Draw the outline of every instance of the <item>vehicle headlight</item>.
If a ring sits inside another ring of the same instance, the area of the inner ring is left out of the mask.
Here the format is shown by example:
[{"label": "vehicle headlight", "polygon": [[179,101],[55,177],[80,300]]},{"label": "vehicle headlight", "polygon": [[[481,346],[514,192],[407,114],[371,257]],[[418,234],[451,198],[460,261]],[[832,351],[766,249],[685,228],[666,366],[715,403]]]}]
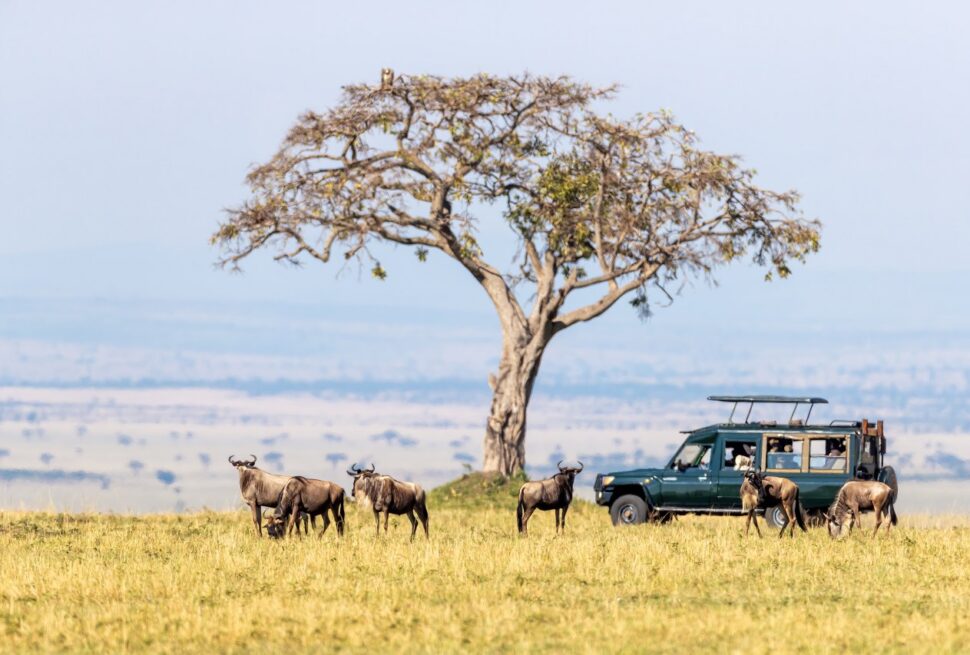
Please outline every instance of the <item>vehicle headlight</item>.
[{"label": "vehicle headlight", "polygon": [[601,487],[605,487],[609,485],[614,481],[615,477],[611,475],[607,475],[602,478],[601,485]]},{"label": "vehicle headlight", "polygon": [[654,477],[650,476],[649,476],[644,479],[644,484],[648,484],[654,480]]}]

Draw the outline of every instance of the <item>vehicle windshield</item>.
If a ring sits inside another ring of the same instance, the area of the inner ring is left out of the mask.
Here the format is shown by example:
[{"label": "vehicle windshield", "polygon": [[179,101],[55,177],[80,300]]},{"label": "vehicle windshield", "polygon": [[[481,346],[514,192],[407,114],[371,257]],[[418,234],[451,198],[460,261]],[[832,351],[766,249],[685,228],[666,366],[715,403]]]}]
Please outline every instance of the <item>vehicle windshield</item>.
[{"label": "vehicle windshield", "polygon": [[712,449],[710,445],[706,444],[685,444],[674,457],[669,468],[684,471],[688,469],[695,468],[706,470],[709,468]]}]

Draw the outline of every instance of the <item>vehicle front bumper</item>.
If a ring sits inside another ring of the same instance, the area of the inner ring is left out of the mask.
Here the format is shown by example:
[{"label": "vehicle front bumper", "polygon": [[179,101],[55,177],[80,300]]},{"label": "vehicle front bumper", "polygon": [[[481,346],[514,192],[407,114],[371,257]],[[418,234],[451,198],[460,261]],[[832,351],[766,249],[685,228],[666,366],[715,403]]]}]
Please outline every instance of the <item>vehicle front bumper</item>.
[{"label": "vehicle front bumper", "polygon": [[598,505],[608,505],[612,498],[613,490],[609,488],[604,489],[602,484],[603,478],[603,474],[597,474],[593,487],[595,494],[595,500]]},{"label": "vehicle front bumper", "polygon": [[610,504],[613,494],[613,489],[607,489],[603,490],[596,491],[595,496],[595,500],[597,504],[605,506]]}]

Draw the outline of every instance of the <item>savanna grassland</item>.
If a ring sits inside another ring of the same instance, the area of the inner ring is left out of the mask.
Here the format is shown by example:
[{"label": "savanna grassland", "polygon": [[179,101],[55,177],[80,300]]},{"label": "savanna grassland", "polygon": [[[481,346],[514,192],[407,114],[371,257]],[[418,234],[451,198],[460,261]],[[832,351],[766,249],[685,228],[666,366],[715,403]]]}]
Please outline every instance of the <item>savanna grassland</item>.
[{"label": "savanna grassland", "polygon": [[255,539],[248,514],[241,512],[135,516],[0,512],[0,652],[370,652],[745,652],[970,652],[970,523],[960,518],[901,517],[899,529],[874,541],[860,533],[835,543],[819,528],[791,539],[743,537],[741,518],[685,518],[666,526],[613,529],[604,510],[582,502],[570,512],[567,535],[555,537],[551,512],[535,515],[528,540],[514,535],[514,504],[500,510],[483,503],[444,502],[440,495],[431,498],[431,540],[408,543],[408,519],[393,519],[389,535],[375,541],[371,514],[348,505],[348,535],[340,542],[332,529],[323,539],[308,538],[279,542]]}]

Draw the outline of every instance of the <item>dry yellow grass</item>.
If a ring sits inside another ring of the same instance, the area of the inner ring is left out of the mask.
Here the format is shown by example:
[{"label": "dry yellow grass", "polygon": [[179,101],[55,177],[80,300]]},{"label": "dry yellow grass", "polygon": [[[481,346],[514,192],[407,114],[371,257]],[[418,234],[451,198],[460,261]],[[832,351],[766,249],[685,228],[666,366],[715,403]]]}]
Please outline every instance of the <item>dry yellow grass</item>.
[{"label": "dry yellow grass", "polygon": [[892,536],[874,541],[861,535],[833,543],[821,529],[791,540],[742,538],[740,518],[687,518],[670,525],[614,530],[604,510],[582,504],[571,512],[567,536],[554,538],[551,514],[536,514],[528,541],[515,537],[513,509],[431,509],[432,540],[407,543],[407,519],[396,520],[388,537],[375,541],[371,516],[348,507],[349,534],[338,544],[335,534],[283,543],[254,539],[247,513],[135,516],[0,513],[0,650],[4,652],[350,652],[374,649],[378,652],[744,652],[953,652],[970,650],[970,528],[966,519],[906,518]]}]

